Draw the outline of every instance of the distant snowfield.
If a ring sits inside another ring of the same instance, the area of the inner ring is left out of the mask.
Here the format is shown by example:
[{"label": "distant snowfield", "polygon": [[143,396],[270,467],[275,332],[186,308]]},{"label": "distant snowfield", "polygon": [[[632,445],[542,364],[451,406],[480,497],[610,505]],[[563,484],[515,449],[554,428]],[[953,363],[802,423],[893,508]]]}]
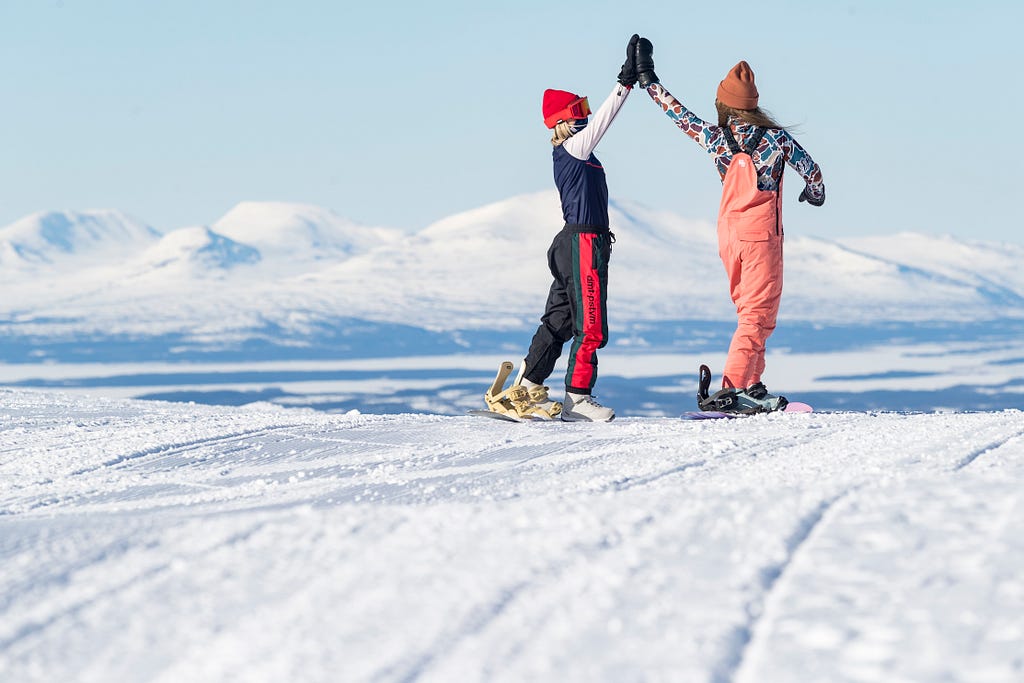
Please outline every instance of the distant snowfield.
[{"label": "distant snowfield", "polygon": [[[518,362],[521,354],[456,354],[341,360],[211,363],[0,364],[0,385],[59,388],[74,395],[172,400],[234,405],[260,401],[288,407],[311,407],[334,412],[358,411],[377,413],[416,411],[452,415],[483,406],[483,395],[502,359]],[[765,381],[769,387],[795,400],[810,400],[820,409],[946,410],[1024,408],[1024,340],[1009,341],[867,346],[856,350],[813,353],[787,351],[769,352]],[[613,345],[602,351],[596,393],[624,416],[671,416],[693,408],[697,369],[702,362],[711,365],[717,383],[725,358],[725,343],[717,352],[669,353]],[[562,392],[564,357],[548,381],[554,393]]]},{"label": "distant snowfield", "polygon": [[0,389],[0,681],[686,681],[716,683],[907,681],[1019,682],[1024,677],[1024,414],[1020,410],[959,414],[821,413],[698,423],[665,418],[627,418],[601,425],[509,424],[477,418],[428,415],[335,415],[263,405],[229,408],[92,398],[50,391]]}]

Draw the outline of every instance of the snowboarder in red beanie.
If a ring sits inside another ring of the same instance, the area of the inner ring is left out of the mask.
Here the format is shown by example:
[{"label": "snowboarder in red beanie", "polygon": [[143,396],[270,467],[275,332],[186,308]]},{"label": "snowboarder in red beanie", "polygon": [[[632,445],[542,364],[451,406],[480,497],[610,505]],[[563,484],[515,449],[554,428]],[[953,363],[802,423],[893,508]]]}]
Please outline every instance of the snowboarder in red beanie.
[{"label": "snowboarder in red beanie", "polygon": [[711,154],[724,185],[719,211],[718,228],[719,251],[729,280],[730,293],[737,310],[738,322],[729,350],[723,374],[723,389],[708,397],[709,374],[703,372],[697,400],[701,409],[742,412],[766,412],[785,409],[787,398],[770,394],[762,382],[766,341],[775,328],[783,286],[782,180],[786,164],[799,173],[805,183],[798,200],[819,207],[825,202],[825,191],[820,168],[792,135],[758,106],[759,96],[752,68],[744,60],[735,65],[717,87],[718,125],[709,124],[692,113],[662,86],[654,72],[653,45],[644,37],[637,43],[637,67],[639,84],[681,130]]},{"label": "snowboarder in red beanie", "polygon": [[[553,279],[542,318],[514,383],[529,390],[533,406],[541,409],[533,415],[559,416],[566,421],[611,421],[615,411],[594,401],[592,392],[597,376],[597,350],[605,346],[608,339],[607,304],[608,265],[614,237],[609,228],[608,191],[604,168],[593,152],[622,107],[637,79],[635,65],[636,46],[639,36],[635,35],[628,42],[625,61],[612,92],[595,112],[591,112],[587,98],[564,90],[545,90],[542,100],[542,114],[545,125],[552,130],[554,180],[560,194],[564,226],[554,238],[548,251],[548,262]],[[565,379],[566,393],[562,405],[549,399],[543,384],[552,372],[565,343],[573,340]]]}]

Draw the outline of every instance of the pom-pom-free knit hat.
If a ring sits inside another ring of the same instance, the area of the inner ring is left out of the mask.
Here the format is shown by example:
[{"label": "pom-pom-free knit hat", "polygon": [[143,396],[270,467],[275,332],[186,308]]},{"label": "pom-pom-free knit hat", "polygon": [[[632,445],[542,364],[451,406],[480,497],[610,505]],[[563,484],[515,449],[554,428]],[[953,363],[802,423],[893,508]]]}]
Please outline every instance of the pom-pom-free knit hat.
[{"label": "pom-pom-free knit hat", "polygon": [[743,110],[752,110],[757,108],[759,94],[755,84],[754,74],[746,61],[741,61],[730,70],[725,79],[721,81],[717,91],[717,99],[723,104],[734,109]]},{"label": "pom-pom-free knit hat", "polygon": [[579,95],[566,91],[551,89],[546,89],[543,95],[542,108],[542,114],[544,118],[544,122],[547,128],[552,128],[561,120],[572,118],[567,110],[568,106],[574,102],[581,99]]}]

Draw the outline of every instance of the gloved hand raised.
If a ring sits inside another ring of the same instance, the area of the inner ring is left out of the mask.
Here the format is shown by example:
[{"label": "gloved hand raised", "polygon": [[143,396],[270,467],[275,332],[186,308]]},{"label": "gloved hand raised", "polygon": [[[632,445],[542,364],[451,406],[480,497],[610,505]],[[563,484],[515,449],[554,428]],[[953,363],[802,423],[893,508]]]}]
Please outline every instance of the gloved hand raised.
[{"label": "gloved hand raised", "polygon": [[806,186],[802,191],[798,199],[799,202],[805,202],[805,201],[813,206],[819,207],[823,205],[825,201],[825,197],[824,188],[822,188],[822,193],[820,198],[816,198],[810,195]]},{"label": "gloved hand raised", "polygon": [[636,56],[636,48],[639,38],[638,34],[633,34],[628,43],[626,49],[626,59],[623,64],[617,79],[619,83],[626,87],[631,87],[635,85],[637,81]]},{"label": "gloved hand raised", "polygon": [[651,41],[646,38],[640,38],[636,47],[636,69],[640,86],[645,88],[651,84],[660,82],[654,71],[653,48]]}]

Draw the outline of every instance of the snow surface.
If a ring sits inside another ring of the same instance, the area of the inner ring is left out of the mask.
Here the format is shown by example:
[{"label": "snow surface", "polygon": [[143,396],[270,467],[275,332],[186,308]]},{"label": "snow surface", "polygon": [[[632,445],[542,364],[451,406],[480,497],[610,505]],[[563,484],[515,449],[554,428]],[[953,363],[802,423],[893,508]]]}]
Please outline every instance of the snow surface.
[{"label": "snow surface", "polygon": [[607,424],[510,424],[478,418],[421,415],[337,415],[257,405],[236,409],[71,396],[59,392],[0,389],[0,681],[675,681],[721,683],[907,681],[1019,682],[1024,679],[1024,413],[1017,410],[974,414],[818,413],[696,423],[667,418],[626,418]]}]

